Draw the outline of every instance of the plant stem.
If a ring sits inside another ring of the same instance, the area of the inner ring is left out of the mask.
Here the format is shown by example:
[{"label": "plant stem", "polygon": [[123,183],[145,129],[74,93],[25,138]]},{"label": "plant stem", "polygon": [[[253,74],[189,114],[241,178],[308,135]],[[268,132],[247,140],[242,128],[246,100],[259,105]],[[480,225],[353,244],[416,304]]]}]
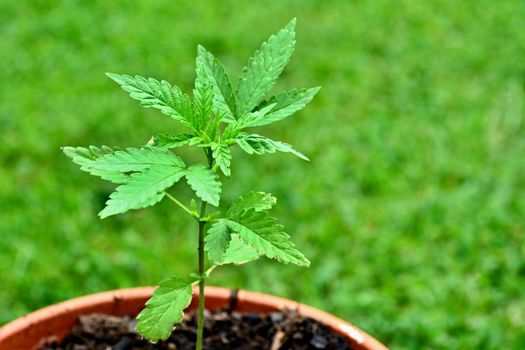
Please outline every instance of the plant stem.
[{"label": "plant stem", "polygon": [[[196,350],[202,350],[203,337],[204,317],[204,289],[205,285],[204,246],[204,231],[206,223],[205,221],[199,221],[198,253],[199,275],[199,298],[197,323],[197,337]],[[200,217],[202,218],[206,215],[206,211],[207,203],[202,200],[200,211]]]},{"label": "plant stem", "polygon": [[[218,267],[221,265],[213,265],[204,272],[204,275],[208,278],[211,273],[213,271]],[[199,284],[199,280],[197,280],[192,283],[192,286],[198,285]]]},{"label": "plant stem", "polygon": [[180,208],[193,217],[197,219],[195,214],[190,210],[183,204],[174,197],[167,192],[165,192],[167,197],[180,207]]},{"label": "plant stem", "polygon": [[[201,204],[199,216],[199,229],[198,246],[199,292],[199,299],[197,321],[197,335],[196,350],[202,350],[203,341],[204,315],[205,298],[204,291],[206,274],[205,272],[204,249],[204,236],[206,221],[203,220],[206,215],[207,203],[208,202],[202,201]],[[213,159],[210,150],[206,147],[205,152],[208,161],[208,165],[211,170],[213,167]]]}]

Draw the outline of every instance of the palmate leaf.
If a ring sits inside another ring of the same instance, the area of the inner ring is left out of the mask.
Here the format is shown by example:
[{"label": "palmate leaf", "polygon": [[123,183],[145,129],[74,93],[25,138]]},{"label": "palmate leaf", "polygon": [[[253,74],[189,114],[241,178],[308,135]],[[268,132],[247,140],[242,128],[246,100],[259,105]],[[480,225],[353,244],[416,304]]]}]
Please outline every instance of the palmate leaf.
[{"label": "palmate leaf", "polygon": [[118,171],[96,168],[94,165],[96,159],[105,155],[112,154],[116,151],[106,146],[99,147],[91,146],[89,148],[83,147],[63,147],[62,150],[65,154],[73,160],[73,162],[81,166],[81,170],[88,172],[92,175],[97,176],[105,180],[120,184],[125,183],[129,180],[129,176],[126,174]]},{"label": "palmate leaf", "polygon": [[230,244],[231,238],[231,231],[228,226],[226,220],[217,220],[208,230],[206,235],[204,239],[205,242],[204,249],[208,252],[208,256],[211,261],[217,264],[222,264],[224,260],[224,255]]},{"label": "palmate leaf", "polygon": [[237,90],[235,94],[237,105],[237,115],[240,117],[249,112],[261,102],[264,97],[273,86],[289,60],[293,52],[295,43],[295,27],[296,21],[294,18],[286,27],[279,31],[276,35],[272,35],[267,41],[263,43],[259,49],[250,60],[240,76]]},{"label": "palmate leaf", "polygon": [[230,79],[223,66],[218,59],[217,59],[203,47],[199,45],[196,62],[197,70],[197,75],[205,73],[212,85],[214,94],[213,105],[216,110],[224,114],[223,121],[230,123],[235,121],[234,115],[236,112],[236,103],[231,84]]},{"label": "palmate leaf", "polygon": [[[257,126],[258,121],[264,119],[267,113],[271,111],[276,104],[271,104],[266,106],[265,106],[260,109],[256,111],[250,112],[244,115],[237,120],[233,123],[228,126],[227,129],[231,129],[234,131],[239,131],[246,128]],[[227,134],[230,132],[229,131],[225,133]]]},{"label": "palmate leaf", "polygon": [[256,250],[247,245],[240,239],[238,235],[232,233],[230,243],[223,255],[222,260],[222,264],[230,264],[241,265],[249,262],[255,260],[260,257]]},{"label": "palmate leaf", "polygon": [[100,218],[105,218],[109,216],[126,212],[132,209],[137,209],[147,207],[155,204],[162,200],[165,194],[163,191],[179,180],[185,173],[185,168],[176,166],[154,165],[142,172],[138,172],[131,175],[129,181],[125,184],[120,186],[110,195],[110,199],[106,202],[106,206],[99,214]]},{"label": "palmate leaf", "polygon": [[257,259],[260,255],[254,249],[247,245],[235,234],[231,231],[226,220],[221,219],[212,225],[208,230],[205,240],[205,249],[208,253],[209,259],[215,264],[221,265],[226,264],[234,264],[239,265]]},{"label": "palmate leaf", "polygon": [[129,148],[124,151],[118,151],[106,154],[96,159],[91,166],[96,170],[101,170],[119,172],[123,173],[130,172],[136,172],[144,170],[154,166],[173,166],[183,168],[185,165],[181,158],[169,151],[152,147],[146,147],[144,148]]},{"label": "palmate leaf", "polygon": [[154,108],[158,109],[163,113],[177,120],[193,130],[197,129],[193,123],[194,117],[191,101],[187,95],[181,92],[179,88],[166,81],[159,81],[153,78],[145,78],[137,75],[134,77],[127,75],[122,75],[111,73],[106,73],[106,75],[116,82],[134,99],[140,101],[140,106],[147,108]]},{"label": "palmate leaf", "polygon": [[205,133],[206,135],[207,133],[207,139],[210,140],[216,140],[220,131],[220,125],[223,119],[224,115],[225,114],[219,111],[210,119],[210,120],[206,128]]},{"label": "palmate leaf", "polygon": [[[226,264],[230,263],[237,264],[241,264],[256,259],[259,255],[254,249],[242,242],[236,234],[232,235],[232,231],[228,225],[228,221],[221,219],[213,224],[208,231],[205,240],[205,249],[208,253],[210,260],[217,264]],[[245,211],[249,210],[262,211],[271,209],[277,200],[269,194],[261,192],[249,192],[234,202],[229,208],[228,213],[228,217],[238,217]]]},{"label": "palmate leaf", "polygon": [[263,116],[254,120],[251,124],[251,127],[267,125],[281,120],[291,115],[305,107],[310,102],[320,89],[320,87],[314,87],[316,88],[302,89],[294,89],[289,91],[285,91],[277,95],[272,97],[268,100],[263,102],[259,107],[263,109],[269,106],[273,106],[270,111],[266,112]]},{"label": "palmate leaf", "polygon": [[241,214],[229,219],[224,219],[231,230],[238,235],[241,240],[247,245],[254,249],[257,253],[286,264],[291,263],[301,266],[309,266],[310,263],[303,254],[296,249],[294,244],[289,239],[289,235],[284,232],[282,225],[278,224],[275,218],[269,216],[267,212],[252,209],[241,212]]},{"label": "palmate leaf", "polygon": [[214,158],[216,163],[219,167],[225,176],[230,176],[231,172],[230,171],[230,167],[232,155],[228,145],[222,144],[213,143],[211,146],[212,153],[212,157]]},{"label": "palmate leaf", "polygon": [[190,303],[192,299],[192,285],[195,281],[191,279],[174,276],[160,283],[158,288],[154,292],[150,299],[146,302],[146,306],[137,317],[137,322],[136,329],[139,334],[152,341],[165,340],[169,337],[173,330],[175,324],[179,323],[183,317],[183,313]]},{"label": "palmate leaf", "polygon": [[270,193],[258,192],[250,192],[240,197],[232,204],[228,210],[228,216],[233,217],[239,215],[244,211],[251,209],[253,209],[256,211],[262,211],[271,209],[275,204],[277,200]]},{"label": "palmate leaf", "polygon": [[221,182],[220,182],[217,174],[205,164],[197,164],[189,167],[185,170],[184,174],[186,177],[188,183],[195,192],[198,197],[214,206],[218,206],[219,204],[221,189]]},{"label": "palmate leaf", "polygon": [[214,97],[214,93],[212,85],[208,78],[204,67],[197,66],[196,70],[197,74],[195,82],[194,95],[194,105],[195,109],[193,123],[197,131],[204,130],[211,116]]},{"label": "palmate leaf", "polygon": [[243,150],[249,154],[256,154],[261,155],[267,153],[274,153],[277,151],[288,153],[291,153],[304,160],[309,161],[307,157],[301,153],[297,151],[290,145],[279,141],[275,141],[263,136],[256,134],[252,134],[240,133],[238,137],[234,140]]},{"label": "palmate leaf", "polygon": [[197,144],[201,141],[200,137],[191,134],[187,134],[183,133],[183,134],[172,135],[165,133],[161,133],[154,136],[150,142],[150,144],[157,148],[168,149],[180,147],[186,145],[193,145]]}]

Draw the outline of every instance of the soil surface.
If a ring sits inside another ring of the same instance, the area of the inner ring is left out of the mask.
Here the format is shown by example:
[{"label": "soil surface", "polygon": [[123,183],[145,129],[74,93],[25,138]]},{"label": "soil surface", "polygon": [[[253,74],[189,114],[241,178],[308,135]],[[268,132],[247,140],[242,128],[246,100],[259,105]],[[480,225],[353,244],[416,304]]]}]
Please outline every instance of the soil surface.
[{"label": "soil surface", "polygon": [[[219,311],[212,314],[207,313],[205,321],[205,329],[204,350],[286,350],[290,349],[297,350],[342,350],[351,349],[342,336],[338,335],[322,324],[291,311],[266,314]],[[194,312],[186,315],[182,323],[178,325],[168,340],[153,344],[141,338],[134,330],[135,320],[129,317],[117,317],[100,314],[81,316],[78,323],[61,343],[49,341],[40,349],[47,350],[148,350],[156,349],[169,350],[194,350],[196,337],[196,316]]]}]

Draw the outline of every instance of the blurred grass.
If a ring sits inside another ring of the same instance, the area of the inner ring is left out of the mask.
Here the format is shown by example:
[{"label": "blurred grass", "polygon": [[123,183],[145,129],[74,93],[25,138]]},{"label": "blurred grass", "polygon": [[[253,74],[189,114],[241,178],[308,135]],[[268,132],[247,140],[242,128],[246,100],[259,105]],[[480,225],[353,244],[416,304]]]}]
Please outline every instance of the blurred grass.
[{"label": "blurred grass", "polygon": [[[322,85],[323,90],[310,107],[294,117],[264,131],[266,135],[292,143],[314,160],[309,164],[285,155],[254,157],[234,153],[233,178],[224,183],[226,202],[250,189],[270,191],[280,199],[276,213],[312,261],[311,269],[299,269],[262,261],[237,269],[226,268],[214,276],[212,284],[251,289],[300,300],[346,318],[395,349],[522,349],[525,342],[525,266],[524,223],[525,133],[523,120],[525,105],[525,3],[517,1],[273,1],[170,2],[90,1],[5,1],[0,2],[0,133],[0,324],[47,304],[96,291],[154,283],[174,273],[186,273],[193,268],[196,242],[193,224],[167,202],[155,210],[145,210],[102,221],[96,215],[113,187],[81,172],[59,152],[60,145],[140,145],[155,132],[180,128],[160,113],[138,108],[103,72],[129,73],[168,79],[187,90],[191,88],[196,44],[201,43],[222,59],[234,76],[259,43],[294,17],[298,16],[298,44],[296,53],[277,88]],[[181,198],[190,194],[180,186]]]}]

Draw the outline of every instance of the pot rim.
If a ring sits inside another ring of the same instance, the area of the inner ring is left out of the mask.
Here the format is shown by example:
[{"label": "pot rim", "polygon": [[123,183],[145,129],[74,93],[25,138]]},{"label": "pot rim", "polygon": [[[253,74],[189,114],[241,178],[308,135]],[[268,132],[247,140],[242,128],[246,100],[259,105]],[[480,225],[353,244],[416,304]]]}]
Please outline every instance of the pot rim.
[{"label": "pot rim", "polygon": [[[0,346],[12,336],[18,333],[29,332],[32,326],[36,324],[46,323],[59,316],[69,313],[81,314],[98,306],[110,304],[116,304],[124,300],[147,300],[156,287],[136,287],[109,291],[86,295],[48,306],[21,317],[0,328]],[[298,302],[276,296],[240,289],[237,295],[237,305],[242,306],[243,311],[255,306],[269,311],[287,309],[296,310],[301,314],[321,322],[363,349],[368,350],[388,350],[385,346],[369,335],[351,324],[328,313]],[[225,304],[231,299],[231,290],[226,288],[208,286],[205,290],[206,303],[211,302]],[[199,294],[198,288],[193,288],[194,295],[192,305],[196,305]]]}]

